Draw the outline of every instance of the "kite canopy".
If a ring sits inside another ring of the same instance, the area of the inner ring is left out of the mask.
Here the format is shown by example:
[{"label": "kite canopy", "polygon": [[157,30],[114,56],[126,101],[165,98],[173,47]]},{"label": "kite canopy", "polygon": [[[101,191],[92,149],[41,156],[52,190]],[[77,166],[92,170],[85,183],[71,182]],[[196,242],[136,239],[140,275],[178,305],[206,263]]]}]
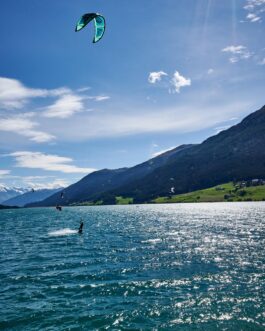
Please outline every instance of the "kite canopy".
[{"label": "kite canopy", "polygon": [[94,20],[95,32],[93,43],[95,43],[99,41],[103,36],[105,31],[105,26],[106,26],[105,22],[105,18],[101,15],[96,13],[86,13],[88,14],[84,14],[79,20],[76,26],[75,31],[77,32],[84,28],[87,24],[93,20]]}]

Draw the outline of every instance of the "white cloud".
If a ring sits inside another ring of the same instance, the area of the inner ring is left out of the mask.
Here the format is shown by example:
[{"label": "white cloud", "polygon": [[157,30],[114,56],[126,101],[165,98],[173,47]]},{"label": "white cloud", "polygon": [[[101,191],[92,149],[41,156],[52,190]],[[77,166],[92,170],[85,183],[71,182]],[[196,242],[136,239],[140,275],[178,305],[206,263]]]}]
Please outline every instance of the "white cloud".
[{"label": "white cloud", "polygon": [[256,22],[262,19],[260,18],[262,17],[260,17],[253,13],[249,13],[246,17],[250,22]]},{"label": "white cloud", "polygon": [[216,135],[217,134],[223,131],[229,129],[227,128],[231,127],[231,125],[223,125],[225,126],[220,126],[213,129],[216,131]]},{"label": "white cloud", "polygon": [[[90,112],[93,110],[85,107],[85,100],[91,100],[99,102],[109,99],[109,96],[100,94],[93,96],[88,96],[84,94],[89,88],[87,87],[83,87],[76,92],[68,88],[64,87],[53,89],[42,89],[30,88],[26,86],[18,80],[10,78],[0,77],[0,109],[1,113],[0,118],[0,131],[15,133],[15,134],[29,138],[32,141],[38,143],[50,142],[56,138],[54,135],[44,131],[50,131],[51,123],[48,123],[48,120],[44,120],[42,117],[63,119],[68,118],[79,112]],[[34,98],[57,98],[54,102],[48,100],[50,104],[49,105],[36,108],[41,111],[26,112],[25,106]],[[40,123],[48,129],[42,130],[39,129]],[[8,112],[4,110],[16,110],[12,113]]]},{"label": "white cloud", "polygon": [[236,57],[230,57],[229,60],[230,63],[237,63],[239,59]]},{"label": "white cloud", "polygon": [[31,141],[33,141],[37,143],[42,143],[51,141],[55,139],[55,136],[52,135],[48,133],[34,130],[30,130],[30,131],[24,133],[25,136],[29,137]]},{"label": "white cloud", "polygon": [[83,168],[72,165],[73,160],[71,158],[58,156],[57,155],[46,154],[39,152],[20,151],[22,152],[14,152],[9,155],[15,157],[16,161],[16,167],[47,170],[48,171],[57,171],[65,173],[80,173],[87,174],[92,172],[96,170],[91,168]]},{"label": "white cloud", "polygon": [[222,52],[229,52],[233,54],[242,54],[246,49],[246,47],[241,45],[236,46],[232,45],[230,46],[228,46],[222,49]]},{"label": "white cloud", "polygon": [[9,175],[10,174],[10,170],[0,170],[0,178],[6,177],[5,176],[5,175]]},{"label": "white cloud", "polygon": [[232,45],[230,46],[228,46],[222,49],[222,52],[228,53],[233,55],[229,58],[229,60],[231,63],[235,63],[239,61],[240,60],[244,60],[248,59],[253,55],[245,46],[241,45],[236,45],[238,46]]},{"label": "white cloud", "polygon": [[43,89],[29,88],[24,85],[18,80],[4,77],[0,77],[0,108],[7,109],[22,109],[32,98],[38,98],[57,97],[58,99],[52,104],[44,108],[43,116],[53,118],[55,117],[60,118],[67,118],[78,112],[84,111],[84,101],[85,99],[97,101],[97,102],[106,100],[111,97],[104,95],[89,96],[79,95],[79,93],[83,93],[90,89],[89,87],[84,87],[77,90],[77,93],[69,88],[63,87],[55,89]]},{"label": "white cloud", "polygon": [[164,108],[163,111],[153,108],[142,111],[128,110],[127,112],[115,110],[113,108],[112,112],[104,111],[90,113],[90,116],[82,115],[82,122],[77,116],[67,123],[68,127],[58,128],[61,138],[70,141],[79,141],[97,138],[100,139],[111,137],[120,137],[151,133],[174,132],[179,134],[181,133],[194,132],[217,126],[232,117],[237,116],[242,114],[242,109],[250,109],[250,103],[237,103],[223,104],[212,106],[198,105],[191,107],[177,106],[173,108]]},{"label": "white cloud", "polygon": [[[169,91],[169,93],[176,93],[174,92],[180,93],[180,89],[185,86],[190,86],[191,84],[191,80],[188,78],[186,78],[183,76],[177,71],[176,70],[172,78],[173,79],[168,78],[164,87],[167,87]],[[154,84],[162,80],[162,76],[168,76],[168,74],[162,71],[158,71],[160,72],[151,72],[148,79],[149,83]],[[173,90],[172,88],[173,85]]]},{"label": "white cloud", "polygon": [[255,9],[256,7],[260,6],[265,5],[265,0],[246,0],[246,4],[247,3],[244,7],[244,9],[249,10]]},{"label": "white cloud", "polygon": [[78,89],[77,88],[77,92],[85,92],[91,89],[92,88],[86,86]]},{"label": "white cloud", "polygon": [[153,153],[152,156],[152,157],[156,157],[173,149],[177,147],[176,146],[172,146],[172,147],[159,151]]},{"label": "white cloud", "polygon": [[90,99],[96,101],[102,101],[110,99],[110,98],[109,96],[99,95],[97,96],[90,96],[85,98]]},{"label": "white cloud", "polygon": [[24,85],[19,81],[15,79],[0,77],[0,107],[6,109],[19,109],[25,106],[29,99],[40,97],[57,96],[61,95],[70,91],[66,88],[60,88],[51,90],[43,89],[39,89],[29,88]]},{"label": "white cloud", "polygon": [[244,9],[249,13],[246,15],[246,19],[250,22],[253,23],[262,21],[262,17],[261,17],[265,11],[265,0],[246,0],[246,4],[244,7]]},{"label": "white cloud", "polygon": [[45,111],[43,112],[43,116],[53,118],[55,117],[60,118],[67,118],[71,116],[75,113],[80,112],[84,110],[83,100],[84,98],[80,96],[73,94],[65,94],[67,95],[62,95],[55,103],[45,108]]},{"label": "white cloud", "polygon": [[177,70],[174,74],[173,78],[172,78],[171,82],[174,87],[174,91],[178,93],[179,93],[181,88],[186,86],[190,86],[191,84],[191,80],[188,78],[183,77],[185,76],[181,76],[179,72]]},{"label": "white cloud", "polygon": [[32,141],[39,143],[49,142],[50,141],[56,138],[52,135],[48,133],[41,131],[35,129],[39,124],[35,122],[30,119],[33,115],[32,113],[25,113],[23,114],[14,116],[4,117],[0,118],[0,131],[12,132],[13,133],[27,137]]},{"label": "white cloud", "polygon": [[161,80],[163,76],[168,76],[166,75],[168,74],[163,71],[160,71],[156,72],[151,72],[149,75],[148,79],[149,83],[154,84],[157,82],[161,81]]},{"label": "white cloud", "polygon": [[211,69],[208,69],[207,73],[210,75],[213,74],[214,70],[215,69],[209,68]]},{"label": "white cloud", "polygon": [[85,109],[84,100],[86,99],[93,100],[97,102],[107,100],[111,97],[103,95],[93,96],[84,96],[78,95],[72,92],[72,93],[65,94],[60,96],[58,100],[57,100],[51,105],[45,108],[44,112],[41,114],[45,117],[52,118],[68,118],[72,116],[76,113],[78,113],[84,111],[91,111],[91,109]]}]

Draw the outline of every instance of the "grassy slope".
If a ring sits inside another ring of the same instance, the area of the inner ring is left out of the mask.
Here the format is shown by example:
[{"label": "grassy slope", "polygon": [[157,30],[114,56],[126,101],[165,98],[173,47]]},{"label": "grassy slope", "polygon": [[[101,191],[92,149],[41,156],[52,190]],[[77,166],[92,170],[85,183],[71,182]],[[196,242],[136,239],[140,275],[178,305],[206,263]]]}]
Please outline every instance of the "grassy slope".
[{"label": "grassy slope", "polygon": [[102,200],[100,200],[96,202],[88,202],[90,201],[84,202],[79,202],[70,204],[70,206],[94,206],[101,205],[103,204]]},{"label": "grassy slope", "polygon": [[116,198],[116,204],[121,205],[132,204],[133,202],[133,198],[125,198],[121,196],[117,197]]},{"label": "grassy slope", "polygon": [[[233,183],[225,183],[227,184],[220,185],[210,188],[196,191],[184,194],[176,195],[169,197],[159,197],[151,202],[158,203],[180,203],[205,202],[214,202],[237,201],[265,201],[265,185],[261,186],[256,186],[248,187],[241,189],[236,189]],[[122,205],[133,204],[133,198],[125,198],[119,195],[116,199],[116,205]],[[88,202],[73,204],[74,205],[85,206],[100,205],[104,204],[102,200],[95,202]]]},{"label": "grassy slope", "polygon": [[[119,205],[125,205],[134,203],[132,198],[124,198],[120,196],[118,197],[116,197],[116,204]],[[100,200],[96,202],[85,202],[81,203],[71,204],[73,206],[93,206],[102,205],[104,201]]]},{"label": "grassy slope", "polygon": [[[265,201],[265,185],[261,186],[257,186],[249,187],[242,189],[235,190],[234,184],[230,183],[226,183],[228,184],[219,185],[208,189],[200,190],[189,193],[177,195],[170,197],[159,197],[152,202],[159,203],[170,203],[193,202],[210,202],[233,201]],[[222,188],[222,190],[219,189]]]}]

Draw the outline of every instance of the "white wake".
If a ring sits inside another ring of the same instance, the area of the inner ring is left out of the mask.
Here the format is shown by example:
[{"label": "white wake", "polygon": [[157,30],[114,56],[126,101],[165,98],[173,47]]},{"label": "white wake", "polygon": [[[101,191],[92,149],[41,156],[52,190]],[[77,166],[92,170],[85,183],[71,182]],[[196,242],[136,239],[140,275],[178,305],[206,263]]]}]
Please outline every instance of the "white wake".
[{"label": "white wake", "polygon": [[66,229],[62,229],[54,231],[48,233],[49,236],[64,236],[68,235],[77,234],[78,232],[78,230],[68,229],[70,228],[64,228]]}]

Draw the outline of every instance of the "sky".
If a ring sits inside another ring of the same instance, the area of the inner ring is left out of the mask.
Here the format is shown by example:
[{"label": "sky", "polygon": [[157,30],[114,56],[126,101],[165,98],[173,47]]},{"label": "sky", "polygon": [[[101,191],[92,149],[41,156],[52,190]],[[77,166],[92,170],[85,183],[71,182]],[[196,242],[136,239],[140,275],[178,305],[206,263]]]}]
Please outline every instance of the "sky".
[{"label": "sky", "polygon": [[[1,1],[0,12],[0,185],[40,188],[66,186],[77,181],[89,173],[104,168],[110,169],[133,166],[181,144],[198,143],[239,122],[247,115],[264,106],[265,68],[265,0],[81,0],[19,0]],[[92,23],[77,34],[74,29],[79,17],[88,12],[98,12],[106,17],[106,33],[98,43],[93,44],[94,27]]]}]

